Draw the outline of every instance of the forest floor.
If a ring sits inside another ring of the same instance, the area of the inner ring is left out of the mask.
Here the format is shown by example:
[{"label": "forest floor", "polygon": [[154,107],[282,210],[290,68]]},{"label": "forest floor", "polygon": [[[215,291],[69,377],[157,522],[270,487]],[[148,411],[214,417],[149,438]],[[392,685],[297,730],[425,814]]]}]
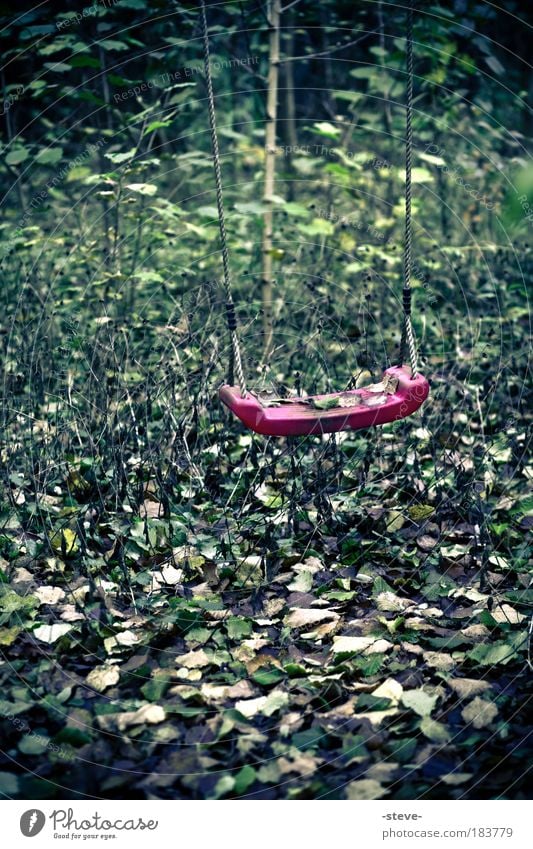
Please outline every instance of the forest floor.
[{"label": "forest floor", "polygon": [[531,467],[525,463],[525,420],[516,415],[505,429],[506,405],[494,405],[485,422],[482,479],[470,452],[481,440],[481,424],[466,420],[467,398],[458,408],[451,379],[436,375],[425,411],[408,421],[368,432],[289,442],[252,437],[226,418],[205,426],[207,441],[190,431],[183,444],[197,446],[178,472],[162,481],[131,458],[123,479],[124,499],[112,506],[113,478],[90,459],[69,461],[39,494],[15,473],[11,475],[13,508],[6,508],[3,520],[0,604],[2,762],[0,788],[5,795],[26,798],[377,798],[525,798],[531,761],[531,659],[527,634],[533,601],[526,546],[533,505],[527,494]]}]

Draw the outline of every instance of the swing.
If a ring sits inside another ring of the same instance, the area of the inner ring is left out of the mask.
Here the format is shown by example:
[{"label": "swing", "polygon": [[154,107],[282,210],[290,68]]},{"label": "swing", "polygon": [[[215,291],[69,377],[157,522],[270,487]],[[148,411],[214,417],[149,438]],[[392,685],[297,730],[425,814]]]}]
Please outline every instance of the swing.
[{"label": "swing", "polygon": [[[403,310],[399,365],[385,370],[381,381],[371,386],[328,394],[273,400],[247,389],[242,363],[235,311],[231,287],[216,118],[210,64],[209,38],[205,6],[205,0],[201,1],[205,74],[223,270],[227,323],[231,344],[227,383],[219,389],[220,400],[252,431],[269,436],[301,436],[367,428],[402,419],[414,413],[427,398],[429,391],[428,380],[418,372],[416,345],[411,316],[412,223],[411,218],[412,109],[413,87],[413,1],[409,5],[406,44],[407,75],[405,171],[406,175]],[[409,365],[403,364],[408,354]],[[234,385],[236,373],[238,385]]]}]

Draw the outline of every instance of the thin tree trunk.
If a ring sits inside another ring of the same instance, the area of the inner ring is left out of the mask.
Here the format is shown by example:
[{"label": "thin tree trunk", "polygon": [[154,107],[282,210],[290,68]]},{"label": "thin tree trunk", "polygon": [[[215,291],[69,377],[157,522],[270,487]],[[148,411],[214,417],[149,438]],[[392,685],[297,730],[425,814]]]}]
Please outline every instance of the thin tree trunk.
[{"label": "thin tree trunk", "polygon": [[[297,133],[293,62],[289,61],[283,64],[285,118],[283,132],[286,143],[286,170],[288,174],[287,197],[291,202],[295,198],[294,183],[293,154],[298,144]],[[287,29],[284,35],[284,57],[291,59],[294,51],[293,19],[293,10],[290,9],[287,16]]]},{"label": "thin tree trunk", "polygon": [[280,16],[281,0],[268,0],[268,17],[270,30],[269,45],[269,63],[266,120],[265,157],[264,205],[262,247],[262,296],[263,318],[263,360],[267,361],[272,350],[273,332],[273,313],[272,294],[273,288],[272,269],[273,265],[272,250],[273,206],[272,196],[274,192],[275,170],[278,82],[280,50]]},{"label": "thin tree trunk", "polygon": [[[392,118],[391,111],[391,106],[389,98],[389,92],[385,90],[385,85],[383,91],[384,116],[385,130],[388,137],[391,137]],[[385,36],[383,10],[383,3],[379,0],[377,7],[378,26],[379,38],[379,45],[383,52],[384,50],[385,50]],[[380,61],[382,65],[386,65],[384,54],[381,54]],[[387,73],[385,69],[384,76],[386,79]]]},{"label": "thin tree trunk", "polygon": [[[26,207],[26,202],[22,182],[22,178],[4,160],[5,166],[13,180],[13,182],[16,186],[17,191],[22,214],[24,214]],[[8,143],[10,145],[14,135],[13,130],[9,104],[4,110],[4,116],[5,114]],[[2,83],[3,99],[3,103],[7,104],[6,83],[4,72],[2,71],[1,79]]]},{"label": "thin tree trunk", "polygon": [[333,69],[330,52],[330,46],[327,35],[327,28],[329,21],[329,11],[322,4],[319,9],[321,28],[321,37],[324,67],[324,79],[326,91],[325,106],[332,119],[335,120],[337,112],[337,103],[332,91],[334,88],[334,83],[335,75]]}]

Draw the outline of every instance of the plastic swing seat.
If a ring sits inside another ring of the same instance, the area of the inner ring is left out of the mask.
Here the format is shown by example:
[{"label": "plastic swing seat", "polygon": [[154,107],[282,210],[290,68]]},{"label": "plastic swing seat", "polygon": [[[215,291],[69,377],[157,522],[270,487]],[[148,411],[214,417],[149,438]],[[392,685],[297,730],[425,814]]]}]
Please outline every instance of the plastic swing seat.
[{"label": "plastic swing seat", "polygon": [[[366,387],[343,392],[284,400],[277,406],[266,405],[254,394],[248,391],[243,398],[237,386],[222,385],[219,392],[220,399],[247,427],[257,433],[269,436],[301,436],[367,428],[402,419],[416,411],[427,398],[429,391],[428,381],[419,373],[412,379],[410,369],[405,366],[395,366],[384,371],[383,382],[397,382],[393,391],[388,394],[376,387]],[[334,402],[338,398],[338,407]]]}]

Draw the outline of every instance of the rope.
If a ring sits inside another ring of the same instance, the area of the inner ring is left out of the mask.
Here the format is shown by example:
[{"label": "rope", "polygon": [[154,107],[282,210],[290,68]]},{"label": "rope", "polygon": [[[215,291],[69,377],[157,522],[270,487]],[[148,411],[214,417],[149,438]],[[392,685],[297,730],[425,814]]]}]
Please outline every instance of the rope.
[{"label": "rope", "polygon": [[238,335],[234,304],[232,296],[225,220],[219,150],[213,89],[211,74],[209,41],[205,2],[201,0],[201,13],[203,30],[204,63],[208,100],[208,106],[212,153],[215,181],[223,270],[223,278],[226,302],[226,312],[227,322],[231,343],[231,353],[228,371],[228,384],[233,385],[235,371],[242,396],[246,396],[246,383],[243,370],[240,346]]},{"label": "rope", "polygon": [[412,213],[411,209],[412,191],[412,127],[413,95],[413,10],[414,0],[410,0],[408,10],[407,21],[406,54],[407,85],[406,96],[406,123],[405,168],[406,181],[405,196],[405,225],[404,260],[403,315],[402,334],[400,346],[400,365],[403,364],[407,348],[413,379],[417,373],[417,356],[416,345],[411,317],[411,283],[412,261]]}]

